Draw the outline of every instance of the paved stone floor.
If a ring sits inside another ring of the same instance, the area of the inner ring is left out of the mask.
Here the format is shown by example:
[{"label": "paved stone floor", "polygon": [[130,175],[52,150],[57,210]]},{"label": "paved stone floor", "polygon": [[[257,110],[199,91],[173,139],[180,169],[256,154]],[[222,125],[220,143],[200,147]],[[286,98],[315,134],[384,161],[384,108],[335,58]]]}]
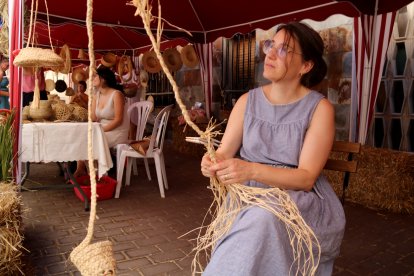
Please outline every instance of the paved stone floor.
[{"label": "paved stone floor", "polygon": [[[130,187],[122,187],[120,198],[98,201],[97,212],[99,218],[96,222],[93,241],[112,240],[118,275],[190,275],[192,240],[197,234],[193,232],[184,237],[182,235],[200,226],[213,197],[207,188],[208,180],[201,176],[199,170],[199,158],[183,155],[167,149],[166,160],[167,174],[170,187],[164,200],[160,196],[155,173],[152,169],[153,181],[147,180],[144,169],[140,167],[138,176],[134,176]],[[63,179],[59,174],[59,167],[53,164],[32,164],[29,179],[24,185],[32,191],[23,191],[22,196],[25,212],[23,222],[25,238],[25,247],[30,251],[25,258],[27,275],[81,275],[68,259],[70,252],[85,236],[90,213],[84,211],[83,204],[75,195],[72,189],[34,190],[41,183],[62,183]],[[336,261],[333,275],[414,275],[414,217],[370,210],[361,206],[345,203],[347,224],[340,256]]]}]

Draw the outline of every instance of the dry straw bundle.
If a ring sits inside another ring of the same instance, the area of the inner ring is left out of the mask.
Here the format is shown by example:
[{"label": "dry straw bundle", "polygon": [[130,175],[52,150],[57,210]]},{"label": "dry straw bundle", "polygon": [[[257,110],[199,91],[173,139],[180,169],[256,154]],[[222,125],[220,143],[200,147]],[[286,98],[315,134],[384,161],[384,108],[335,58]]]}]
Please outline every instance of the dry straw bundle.
[{"label": "dry straw bundle", "polygon": [[[201,228],[205,230],[205,234],[201,236],[201,229],[197,241],[197,246],[195,249],[195,257],[192,265],[193,273],[202,273],[202,266],[200,260],[200,254],[205,252],[208,256],[216,244],[230,229],[235,218],[240,211],[251,206],[257,206],[265,209],[272,213],[279,219],[285,223],[287,231],[289,235],[294,255],[294,263],[292,266],[295,274],[314,275],[318,266],[320,255],[320,248],[318,240],[312,230],[306,223],[301,216],[296,204],[291,200],[287,192],[277,188],[265,189],[244,186],[244,185],[222,185],[217,178],[210,178],[210,187],[214,195],[214,201],[210,207],[210,211],[213,217],[213,219],[209,226]],[[192,121],[179,95],[179,89],[173,77],[169,71],[162,57],[160,50],[160,42],[163,25],[161,22],[161,6],[158,4],[158,26],[156,36],[151,32],[150,23],[155,19],[151,12],[151,6],[147,0],[133,0],[131,4],[137,8],[135,15],[139,15],[142,19],[146,31],[152,43],[154,50],[163,70],[172,86],[176,100],[181,109],[186,122],[192,127],[202,140],[206,141],[205,145],[208,153],[213,161],[215,160],[215,151],[212,143],[212,139],[221,133],[215,130],[216,126],[211,121],[204,133]],[[314,255],[314,250],[318,252]]]},{"label": "dry straw bundle", "polygon": [[[116,263],[115,259],[113,255],[112,244],[110,241],[102,241],[91,244],[94,230],[96,215],[97,196],[96,189],[96,173],[94,167],[94,160],[93,156],[91,108],[92,103],[91,98],[93,97],[89,97],[88,104],[88,163],[90,170],[91,196],[91,207],[89,221],[87,230],[87,234],[83,241],[72,251],[69,258],[72,262],[79,270],[81,274],[86,276],[91,275],[115,275]],[[92,25],[93,5],[93,0],[87,0],[87,10],[86,23],[88,35],[88,48],[91,65],[95,64],[95,57],[93,53],[93,29]],[[88,84],[89,94],[92,95],[92,77],[95,69],[91,66],[89,68],[89,77]]]},{"label": "dry straw bundle", "polygon": [[16,184],[5,182],[0,182],[0,275],[22,275],[23,273],[20,268],[22,267],[21,257],[23,248],[22,241],[23,243],[23,237],[20,232],[21,218],[20,208],[21,204],[21,200],[18,194]]},{"label": "dry straw bundle", "polygon": [[1,20],[0,37],[0,53],[4,54],[4,55],[8,56],[9,50],[9,37],[8,30],[9,32],[8,23],[9,19],[8,10],[8,1],[6,0],[0,0],[0,14]]}]

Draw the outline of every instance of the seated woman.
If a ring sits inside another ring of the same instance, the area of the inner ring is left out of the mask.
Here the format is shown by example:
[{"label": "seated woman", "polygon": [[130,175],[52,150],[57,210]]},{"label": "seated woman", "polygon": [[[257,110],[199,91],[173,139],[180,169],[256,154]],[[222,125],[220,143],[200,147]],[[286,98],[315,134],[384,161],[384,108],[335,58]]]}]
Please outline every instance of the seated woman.
[{"label": "seated woman", "polygon": [[88,108],[88,95],[84,92],[86,92],[87,86],[85,81],[79,81],[79,83],[77,85],[77,89],[76,94],[72,97],[71,98],[70,103],[75,103],[82,107],[86,109]]},{"label": "seated woman", "polygon": [[[122,86],[117,83],[114,73],[109,68],[103,67],[99,67],[93,79],[93,85],[95,89],[95,94],[92,103],[92,121],[100,122],[105,133],[109,147],[112,148],[121,143],[127,143],[129,127],[129,119],[126,112],[125,105],[125,99],[122,91]],[[78,161],[77,169],[74,175],[78,176],[86,173],[86,169],[84,161]]]}]

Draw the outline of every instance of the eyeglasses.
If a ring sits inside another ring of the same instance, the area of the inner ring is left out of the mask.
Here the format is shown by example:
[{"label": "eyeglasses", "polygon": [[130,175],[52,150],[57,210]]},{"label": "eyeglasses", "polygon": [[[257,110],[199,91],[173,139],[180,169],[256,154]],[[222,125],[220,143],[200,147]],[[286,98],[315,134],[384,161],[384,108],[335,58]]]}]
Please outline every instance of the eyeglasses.
[{"label": "eyeglasses", "polygon": [[289,49],[289,46],[288,46],[284,44],[281,44],[275,48],[274,41],[270,40],[265,40],[263,44],[263,51],[266,55],[270,53],[271,49],[274,49],[278,57],[282,59],[286,58],[286,57],[288,53],[292,53],[300,55],[302,55],[302,53],[299,53],[292,50],[294,49]]}]

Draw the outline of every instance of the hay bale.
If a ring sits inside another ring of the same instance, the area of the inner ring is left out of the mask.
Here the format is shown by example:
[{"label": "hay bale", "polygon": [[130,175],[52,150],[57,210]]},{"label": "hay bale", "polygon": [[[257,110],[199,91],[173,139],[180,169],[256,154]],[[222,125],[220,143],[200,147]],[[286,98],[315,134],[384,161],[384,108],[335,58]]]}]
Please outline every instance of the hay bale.
[{"label": "hay bale", "polygon": [[[346,194],[346,201],[357,203],[372,209],[383,210],[399,213],[414,213],[414,155],[410,153],[370,147],[371,146],[362,146],[361,153],[355,156],[355,160],[359,160],[357,173],[351,174],[349,185]],[[338,172],[324,171],[330,181],[335,191],[339,196],[342,192],[342,188],[343,174]]]},{"label": "hay bale", "polygon": [[22,244],[23,240],[20,229],[21,221],[21,198],[18,196],[17,187],[14,183],[0,182],[0,275],[22,275],[22,252],[24,248]]},{"label": "hay bale", "polygon": [[20,199],[17,195],[17,190],[16,185],[10,183],[0,182],[0,226],[7,226],[9,222],[20,221],[21,217],[20,210],[20,203],[21,205]]}]

